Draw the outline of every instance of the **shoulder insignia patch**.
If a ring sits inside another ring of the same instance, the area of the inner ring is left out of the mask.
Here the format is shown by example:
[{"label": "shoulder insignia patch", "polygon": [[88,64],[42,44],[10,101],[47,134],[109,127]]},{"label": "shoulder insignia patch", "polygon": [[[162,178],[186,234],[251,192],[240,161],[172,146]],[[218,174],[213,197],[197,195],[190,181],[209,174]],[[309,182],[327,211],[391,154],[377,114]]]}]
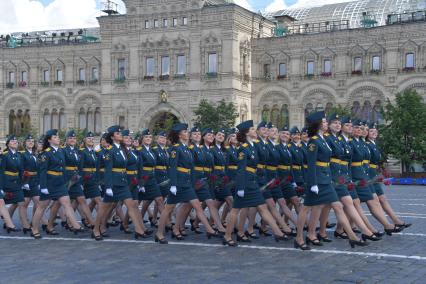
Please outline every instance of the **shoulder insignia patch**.
[{"label": "shoulder insignia patch", "polygon": [[112,146],[110,145],[105,149],[110,150],[112,149]]},{"label": "shoulder insignia patch", "polygon": [[314,152],[316,148],[316,145],[312,143],[308,145],[310,146],[308,147],[309,149],[309,151]]},{"label": "shoulder insignia patch", "polygon": [[245,156],[244,152],[242,150],[239,154],[239,158],[238,156],[239,160],[243,160]]},{"label": "shoulder insignia patch", "polygon": [[104,154],[103,159],[107,161],[111,160],[110,159],[110,155],[111,154],[108,153]]},{"label": "shoulder insignia patch", "polygon": [[46,162],[47,158],[48,157],[44,154],[43,153],[40,157],[41,162]]},{"label": "shoulder insignia patch", "polygon": [[172,159],[176,158],[176,151],[171,151],[171,158],[174,158]]}]

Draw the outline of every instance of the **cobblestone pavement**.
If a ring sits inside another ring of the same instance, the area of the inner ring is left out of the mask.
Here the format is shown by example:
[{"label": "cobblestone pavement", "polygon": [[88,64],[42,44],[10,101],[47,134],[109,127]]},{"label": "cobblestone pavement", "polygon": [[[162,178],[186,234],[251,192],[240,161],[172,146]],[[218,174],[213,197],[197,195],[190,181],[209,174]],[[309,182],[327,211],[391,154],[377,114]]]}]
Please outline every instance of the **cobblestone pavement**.
[{"label": "cobblestone pavement", "polygon": [[[414,225],[393,237],[385,236],[383,241],[372,243],[367,247],[351,249],[346,240],[336,240],[318,249],[308,252],[293,249],[293,241],[276,243],[271,237],[264,237],[246,246],[241,245],[237,248],[223,247],[218,239],[207,240],[206,235],[191,235],[182,242],[171,242],[167,245],[157,245],[152,240],[142,241],[135,241],[128,235],[121,234],[117,227],[110,230],[111,238],[98,242],[91,240],[89,232],[77,236],[62,230],[57,238],[44,236],[43,240],[33,240],[20,233],[6,234],[3,229],[0,233],[0,283],[202,283],[338,283],[426,283],[426,187],[393,186],[385,191],[394,209],[404,220]],[[375,225],[380,228],[374,220]]]}]

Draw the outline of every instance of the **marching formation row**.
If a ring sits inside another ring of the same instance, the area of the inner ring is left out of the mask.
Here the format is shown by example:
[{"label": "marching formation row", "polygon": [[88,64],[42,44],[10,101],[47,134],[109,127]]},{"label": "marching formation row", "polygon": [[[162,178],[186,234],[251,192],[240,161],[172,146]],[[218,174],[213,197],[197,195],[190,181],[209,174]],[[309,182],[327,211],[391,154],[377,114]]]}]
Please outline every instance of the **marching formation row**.
[{"label": "marching formation row", "polygon": [[[171,230],[171,237],[182,241],[187,234],[185,223],[190,218],[192,232],[202,234],[198,224],[203,223],[208,238],[220,237],[224,245],[237,246],[237,242],[249,242],[262,236],[273,236],[277,242],[294,238],[294,247],[309,250],[311,245],[320,246],[332,241],[327,235],[326,229],[336,226],[334,237],[348,240],[351,247],[368,245],[367,240],[379,241],[385,233],[389,235],[411,226],[397,217],[385,196],[382,187],[388,183],[388,174],[380,167],[381,155],[376,143],[378,132],[374,124],[335,115],[326,118],[325,112],[315,112],[307,118],[308,126],[300,131],[297,127],[277,129],[270,123],[262,122],[255,128],[252,121],[246,121],[231,130],[193,127],[190,131],[185,123],[175,124],[169,133],[159,132],[155,136],[147,129],[133,136],[129,130],[123,130],[118,126],[111,126],[102,137],[99,145],[95,145],[93,134],[87,133],[81,145],[77,145],[76,133],[72,130],[67,133],[65,142],[61,143],[57,130],[49,130],[37,146],[31,134],[27,136],[21,149],[16,137],[12,135],[7,138],[6,147],[1,156],[0,179],[0,210],[7,233],[19,231],[12,221],[13,212],[18,209],[22,230],[36,239],[41,238],[40,223],[47,234],[56,236],[55,223],[57,215],[61,216],[63,226],[76,234],[86,230],[78,223],[75,213],[77,209],[85,227],[92,229],[92,238],[99,240],[108,237],[107,228],[117,224],[125,234],[134,234],[135,239],[151,237],[155,230],[145,227],[144,217],[147,213],[152,226],[157,228],[155,241],[166,245],[165,231]],[[385,228],[382,233],[370,223],[361,206],[362,201],[366,203],[372,215]],[[335,213],[338,225],[327,223],[331,207]],[[34,203],[31,222],[28,218],[28,205]],[[261,216],[261,224],[256,223],[257,213]],[[128,227],[132,222],[134,227],[134,232]],[[315,230],[319,221],[320,229]]]}]

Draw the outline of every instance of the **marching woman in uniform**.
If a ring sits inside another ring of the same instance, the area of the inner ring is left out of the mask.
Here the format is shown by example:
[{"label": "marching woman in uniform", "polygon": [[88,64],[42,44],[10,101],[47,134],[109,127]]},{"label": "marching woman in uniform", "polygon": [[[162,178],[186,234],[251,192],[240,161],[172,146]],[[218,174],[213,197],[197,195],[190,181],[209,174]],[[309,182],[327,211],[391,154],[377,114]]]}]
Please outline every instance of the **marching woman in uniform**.
[{"label": "marching woman in uniform", "polygon": [[4,195],[5,193],[3,189],[4,185],[3,181],[4,177],[3,178],[2,163],[3,163],[2,158],[2,154],[0,151],[0,216],[2,217],[4,224],[4,229],[6,229],[8,233],[12,232],[16,232],[19,231],[13,223],[13,222],[9,214],[8,208],[6,207],[4,199]]},{"label": "marching woman in uniform", "polygon": [[226,134],[224,128],[218,130],[215,134],[214,146],[211,147],[211,151],[213,155],[214,159],[214,165],[212,173],[211,178],[216,179],[216,183],[214,180],[212,183],[215,188],[216,208],[217,206],[218,211],[225,201],[230,208],[233,202],[232,194],[228,186],[229,180],[228,176],[226,174],[226,160],[227,162],[226,153],[226,149],[224,143]]},{"label": "marching woman in uniform", "polygon": [[65,179],[68,185],[68,192],[71,200],[74,200],[73,205],[74,210],[78,209],[86,226],[90,227],[94,225],[94,220],[91,214],[91,212],[86,202],[86,199],[83,192],[83,182],[86,181],[85,178],[90,177],[85,173],[81,176],[81,167],[80,169],[81,164],[80,157],[79,148],[77,148],[77,141],[76,134],[74,130],[69,130],[66,135],[66,143],[64,148],[62,149],[64,153],[65,159]]},{"label": "marching woman in uniform", "polygon": [[[23,166],[22,182],[24,191],[25,200],[24,204],[25,210],[26,213],[31,200],[33,203],[33,209],[31,214],[31,218],[32,217],[39,203],[40,198],[40,194],[38,170],[38,161],[36,155],[36,149],[35,142],[33,136],[29,134],[26,137],[24,143],[25,150],[21,152],[21,162]],[[27,232],[31,232],[31,228],[30,226],[27,228],[23,228],[24,235]]]},{"label": "marching woman in uniform", "polygon": [[[82,176],[83,184],[83,191],[86,199],[90,199],[90,204],[94,203],[94,207],[95,206],[99,207],[101,203],[101,193],[99,187],[99,175],[97,170],[98,158],[96,153],[94,149],[94,136],[92,132],[89,132],[85,135],[83,147],[80,150],[80,176]],[[91,226],[87,222],[87,221],[82,219],[82,223],[87,227]],[[89,211],[87,214],[91,213],[93,209],[89,207]]]},{"label": "marching woman in uniform", "polygon": [[[193,169],[193,160],[192,155],[188,147],[189,140],[188,125],[186,124],[179,123],[172,126],[169,136],[169,138],[173,146],[170,153],[170,164],[169,168],[170,186],[170,192],[167,200],[167,204],[161,214],[157,232],[155,237],[155,241],[161,244],[167,244],[167,240],[164,236],[165,228],[171,213],[175,208],[177,203],[184,203],[189,202],[195,210],[199,220],[204,224],[208,238],[221,236],[217,232],[212,229],[204,213],[200,203],[192,186],[191,177],[191,172]],[[172,238],[183,239],[178,226],[173,226]],[[179,209],[177,215],[182,214]]]},{"label": "marching woman in uniform", "polygon": [[382,208],[378,199],[374,199],[372,192],[368,184],[369,176],[363,163],[368,155],[361,138],[363,130],[363,122],[359,120],[354,120],[353,125],[352,140],[349,141],[353,152],[351,164],[351,173],[352,179],[356,184],[356,190],[361,202],[366,202],[369,209],[372,214],[383,226],[386,234],[390,235],[394,232],[399,232],[403,229],[389,223]]},{"label": "marching woman in uniform", "polygon": [[105,194],[103,202],[99,209],[96,219],[95,226],[92,233],[92,238],[98,241],[102,240],[106,233],[101,231],[101,226],[106,220],[118,202],[122,201],[127,208],[129,215],[132,220],[135,227],[135,239],[150,237],[145,233],[143,223],[136,204],[132,199],[132,195],[129,189],[127,177],[127,159],[124,148],[122,146],[123,137],[120,130],[120,126],[116,125],[108,128],[108,133],[106,137],[106,142],[110,145],[104,153],[105,175],[104,174]]},{"label": "marching woman in uniform", "polygon": [[[354,203],[349,192],[347,185],[350,181],[348,166],[348,162],[344,160],[346,154],[341,142],[342,138],[337,136],[341,129],[341,123],[339,115],[333,113],[329,118],[329,134],[324,136],[327,143],[332,150],[330,162],[330,167],[333,183],[334,181],[334,188],[342,204],[347,217],[361,229],[362,233],[362,239],[376,241],[380,240],[380,238],[374,235],[373,231],[370,231],[354,206]],[[326,233],[326,226],[329,212],[331,207],[327,205],[328,210],[326,212],[324,209],[320,217],[320,230],[317,237],[320,241],[327,242],[331,242]]]},{"label": "marching woman in uniform", "polygon": [[[43,141],[43,151],[40,156],[40,166],[39,170],[40,184],[40,203],[36,210],[32,220],[32,231],[31,236],[36,239],[40,239],[39,227],[40,221],[46,209],[52,200],[57,201],[63,206],[65,215],[70,226],[70,230],[74,232],[74,233],[83,232],[84,230],[76,220],[69,196],[65,178],[64,179],[65,163],[65,156],[63,150],[59,148],[60,144],[60,139],[58,135],[58,131],[55,129],[47,131]],[[49,233],[55,233],[53,225],[56,215],[54,211],[54,218],[50,217],[46,230]]]},{"label": "marching woman in uniform", "polygon": [[[349,222],[343,210],[342,204],[338,201],[338,197],[336,192],[332,185],[332,179],[330,169],[330,160],[332,151],[325,140],[324,135],[328,129],[328,124],[323,110],[312,114],[306,118],[309,124],[308,129],[308,134],[310,138],[308,145],[308,167],[306,183],[307,187],[305,194],[304,206],[302,212],[307,208],[312,208],[309,224],[308,233],[306,237],[306,244],[312,244],[318,246],[324,245],[317,237],[315,231],[319,216],[324,205],[330,204],[334,211],[338,222],[341,223],[349,238],[349,243],[352,248],[356,246],[366,246],[367,242],[359,239],[352,230]],[[299,220],[298,225],[298,234],[295,243],[295,247],[299,247],[306,250],[306,246],[302,239],[304,220]]]},{"label": "marching woman in uniform", "polygon": [[[27,212],[24,203],[24,191],[30,186],[25,183],[25,189],[23,189],[22,180],[22,167],[23,167],[18,151],[18,141],[14,135],[8,135],[6,142],[6,148],[3,152],[0,173],[2,176],[2,182],[1,188],[4,192],[4,200],[6,204],[16,204],[18,207],[21,225],[21,226],[27,230],[30,226],[27,217]],[[6,231],[17,231],[17,229],[10,228]],[[8,216],[10,216],[10,207]]]},{"label": "marching woman in uniform", "polygon": [[[155,170],[157,165],[156,156],[151,147],[152,142],[153,138],[149,129],[145,129],[147,130],[142,131],[141,136],[139,142],[140,146],[139,155],[141,165],[140,182],[140,187],[139,200],[142,200],[143,202],[141,213],[142,218],[144,217],[151,203],[154,201],[157,207],[160,215],[164,208],[164,201],[156,179]],[[153,227],[157,226],[157,216],[150,217],[151,225]]]},{"label": "marching woman in uniform", "polygon": [[225,235],[223,239],[223,244],[230,246],[237,246],[237,243],[232,239],[232,235],[239,213],[242,208],[256,208],[262,218],[271,228],[277,242],[288,239],[278,226],[275,220],[269,211],[259,188],[258,177],[257,175],[258,155],[254,141],[257,137],[256,130],[253,125],[253,121],[249,120],[241,123],[237,127],[239,131],[237,135],[238,141],[242,144],[239,149],[238,168],[236,178],[237,193],[235,197],[233,207],[230,213],[228,224]]},{"label": "marching woman in uniform", "polygon": [[[375,123],[371,123],[369,126],[368,134],[366,138],[366,144],[369,149],[370,153],[370,159],[368,173],[370,179],[372,180],[376,179],[379,174],[379,166],[382,159],[380,151],[377,146],[376,139],[378,135],[378,131]],[[411,223],[406,223],[399,218],[395,213],[392,208],[384,193],[381,182],[377,182],[372,184],[373,190],[374,188],[373,196],[376,200],[376,195],[383,209],[397,227],[403,228],[407,228],[411,226]]]}]

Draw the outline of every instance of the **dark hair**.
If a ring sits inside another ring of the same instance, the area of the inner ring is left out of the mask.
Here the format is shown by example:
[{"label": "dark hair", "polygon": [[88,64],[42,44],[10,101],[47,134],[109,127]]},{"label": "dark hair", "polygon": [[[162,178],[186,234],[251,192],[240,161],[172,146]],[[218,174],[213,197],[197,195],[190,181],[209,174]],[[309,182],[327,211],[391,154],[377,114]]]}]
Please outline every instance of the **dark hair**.
[{"label": "dark hair", "polygon": [[322,123],[322,120],[314,122],[313,123],[309,123],[308,126],[307,132],[309,137],[313,137],[313,136],[317,135],[318,132]]},{"label": "dark hair", "polygon": [[171,131],[170,131],[168,135],[168,141],[169,139],[172,145],[173,145],[179,142],[179,133],[181,132]]},{"label": "dark hair", "polygon": [[51,139],[51,135],[49,138],[49,136],[45,136],[43,139],[43,145],[42,149],[43,151],[50,147],[50,144],[48,140]]},{"label": "dark hair", "polygon": [[246,130],[239,131],[237,134],[237,140],[241,143],[245,143],[247,140],[246,134],[248,133],[249,129],[244,129]]},{"label": "dark hair", "polygon": [[115,133],[108,133],[105,138],[106,142],[111,145],[113,144],[112,137],[114,134]]}]

